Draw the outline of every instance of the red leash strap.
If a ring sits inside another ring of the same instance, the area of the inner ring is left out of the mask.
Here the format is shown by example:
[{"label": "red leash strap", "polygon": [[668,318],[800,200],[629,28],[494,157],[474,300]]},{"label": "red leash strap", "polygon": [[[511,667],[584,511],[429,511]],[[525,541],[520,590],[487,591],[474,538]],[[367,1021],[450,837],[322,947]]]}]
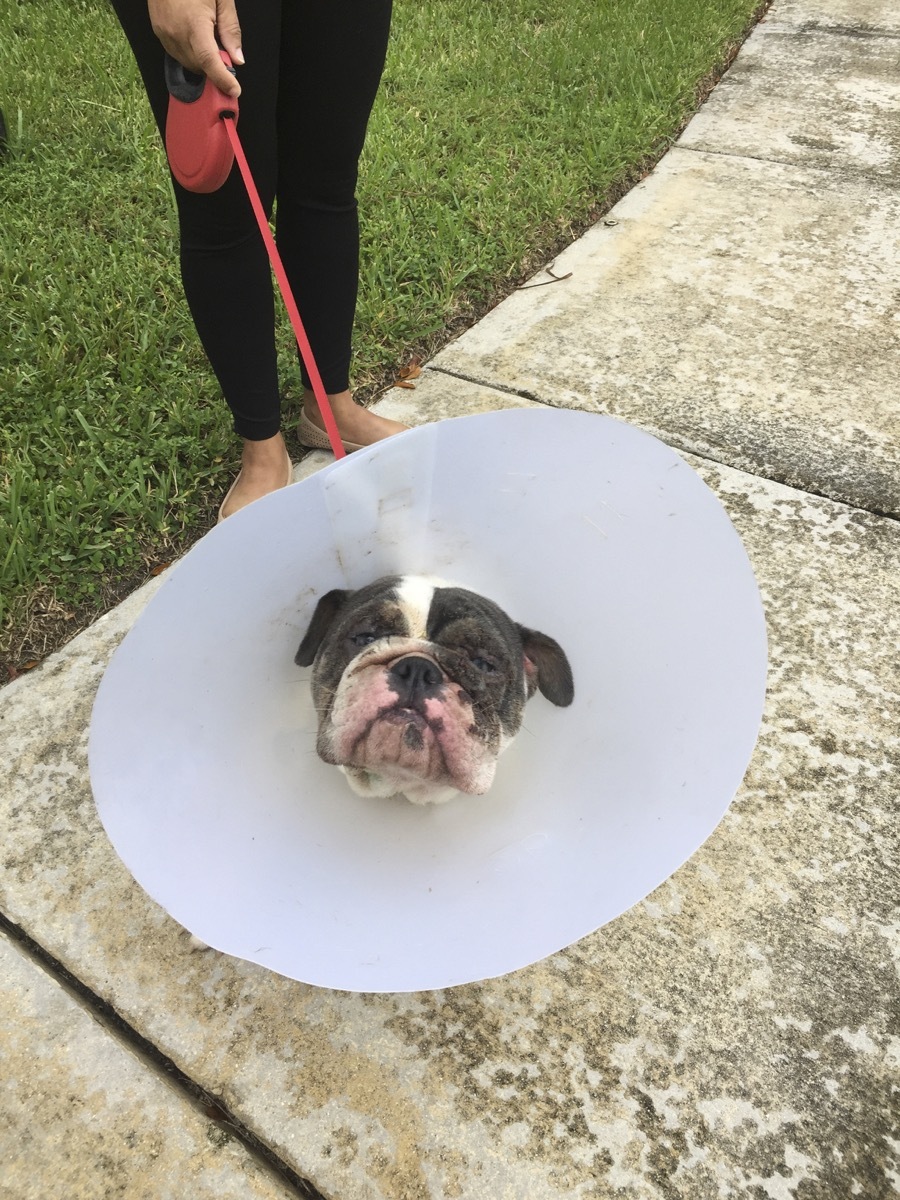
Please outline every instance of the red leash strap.
[{"label": "red leash strap", "polygon": [[284,267],[264,211],[236,130],[233,114],[223,114],[222,119],[234,152],[264,243],[290,319],[300,352],[311,382],[313,392],[323,419],[332,450],[337,459],[346,455],[331,407],[315,361],[311,347],[302,323]]}]

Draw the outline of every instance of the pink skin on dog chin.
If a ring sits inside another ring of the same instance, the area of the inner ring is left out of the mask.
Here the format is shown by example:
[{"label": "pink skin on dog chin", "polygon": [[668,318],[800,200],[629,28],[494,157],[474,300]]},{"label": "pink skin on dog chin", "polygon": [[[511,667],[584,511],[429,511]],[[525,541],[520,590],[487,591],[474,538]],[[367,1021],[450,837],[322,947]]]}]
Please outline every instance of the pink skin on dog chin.
[{"label": "pink skin on dog chin", "polygon": [[442,696],[425,700],[425,718],[406,712],[399,707],[397,695],[387,684],[387,672],[381,664],[356,673],[339,688],[332,712],[331,756],[338,765],[354,765],[373,772],[445,784],[469,794],[484,794],[494,779],[495,759],[472,731],[472,711],[470,705],[460,700],[457,688],[451,684],[444,688]]}]

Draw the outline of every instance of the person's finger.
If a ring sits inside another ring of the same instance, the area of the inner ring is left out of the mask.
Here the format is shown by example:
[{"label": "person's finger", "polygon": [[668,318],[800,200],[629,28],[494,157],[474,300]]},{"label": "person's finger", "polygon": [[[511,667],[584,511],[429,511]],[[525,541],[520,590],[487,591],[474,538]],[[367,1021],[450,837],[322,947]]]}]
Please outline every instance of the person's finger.
[{"label": "person's finger", "polygon": [[202,45],[193,47],[194,65],[186,64],[191,69],[199,71],[206,75],[217,88],[226,95],[235,99],[240,96],[241,89],[237,80],[225,66],[219,54],[219,49],[214,37],[209,40],[205,39]]},{"label": "person's finger", "polygon": [[245,60],[243,55],[241,41],[241,31],[235,7],[234,0],[219,0],[217,7],[216,28],[220,44],[236,65],[243,65]]}]

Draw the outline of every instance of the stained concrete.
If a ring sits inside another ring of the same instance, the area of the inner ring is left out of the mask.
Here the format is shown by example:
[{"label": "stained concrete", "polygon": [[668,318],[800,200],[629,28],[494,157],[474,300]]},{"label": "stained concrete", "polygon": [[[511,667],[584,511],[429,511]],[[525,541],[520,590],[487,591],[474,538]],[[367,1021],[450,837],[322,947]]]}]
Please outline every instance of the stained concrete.
[{"label": "stained concrete", "polygon": [[433,366],[487,385],[498,384],[549,404],[608,413],[648,429],[671,444],[744,470],[877,511],[900,514],[900,432],[898,428],[900,327],[896,273],[889,265],[900,260],[900,192],[867,180],[752,159],[676,149],[601,222],[559,257],[553,271],[570,279],[517,292],[435,358]]},{"label": "stained concrete", "polygon": [[802,31],[819,29],[848,32],[863,40],[872,34],[900,33],[900,11],[893,0],[779,0],[771,8],[764,22],[774,21],[791,25]]},{"label": "stained concrete", "polygon": [[900,17],[887,0],[794,0],[774,5],[673,151],[592,230],[558,258],[553,271],[571,279],[516,292],[436,358],[432,365],[475,382],[513,390],[543,403],[610,413],[648,429],[676,446],[797,487],[879,512],[900,514],[900,389],[896,369],[900,340],[900,304],[895,265],[900,257],[900,192]]},{"label": "stained concrete", "polygon": [[[896,273],[899,207],[882,173],[845,154],[839,174],[807,145],[792,162],[754,158],[737,143],[749,111],[730,99],[717,118],[733,144],[675,149],[648,180],[556,264],[574,267],[572,280],[517,294],[449,349],[411,390],[389,394],[379,410],[415,422],[510,405],[548,403],[612,411],[696,454],[688,459],[721,499],[745,542],[764,596],[770,635],[770,689],[760,741],[741,790],[719,828],[685,866],[640,905],[563,953],[500,981],[403,997],[336,994],[303,986],[212,951],[203,951],[134,884],[103,835],[90,794],[84,749],[92,699],[106,662],[150,592],[139,595],[0,697],[0,908],[303,1175],[336,1200],[626,1198],[630,1200],[887,1198],[899,1189],[897,1081],[900,1077],[898,867],[900,524],[880,513],[897,511]],[[792,65],[782,38],[825,28],[849,50],[900,26],[900,16],[879,0],[785,0],[770,15],[782,78]],[[786,79],[777,84],[760,57],[757,103],[778,92],[786,126],[798,119]],[[816,59],[801,54],[797,64],[814,94]],[[89,1159],[91,1139],[73,1130],[69,1147]],[[300,465],[298,477],[329,459],[320,455]]]},{"label": "stained concrete", "polygon": [[795,25],[779,19],[781,8],[776,8],[748,42],[703,109],[695,116],[679,143],[683,148],[724,153],[824,169],[834,174],[862,173],[896,186],[900,179],[900,33],[874,29],[861,37],[858,28]]},{"label": "stained concrete", "polygon": [[222,1126],[208,1120],[93,1020],[88,1011],[4,937],[0,935],[0,993],[5,1028],[0,1046],[0,1200],[159,1200],[186,1197],[199,1200],[287,1200],[296,1195],[271,1177]]}]

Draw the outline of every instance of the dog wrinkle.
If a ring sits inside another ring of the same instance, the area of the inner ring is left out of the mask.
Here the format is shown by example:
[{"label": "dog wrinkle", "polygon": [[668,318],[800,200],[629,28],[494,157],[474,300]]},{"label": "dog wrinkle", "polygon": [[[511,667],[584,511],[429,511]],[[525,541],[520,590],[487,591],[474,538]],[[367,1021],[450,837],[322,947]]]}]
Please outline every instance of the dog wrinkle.
[{"label": "dog wrinkle", "polygon": [[389,665],[411,655],[419,656],[427,659],[440,669],[446,673],[440,662],[433,652],[431,644],[422,640],[398,635],[393,635],[378,640],[367,647],[348,664],[344,678],[348,679],[366,669],[380,665]]}]

